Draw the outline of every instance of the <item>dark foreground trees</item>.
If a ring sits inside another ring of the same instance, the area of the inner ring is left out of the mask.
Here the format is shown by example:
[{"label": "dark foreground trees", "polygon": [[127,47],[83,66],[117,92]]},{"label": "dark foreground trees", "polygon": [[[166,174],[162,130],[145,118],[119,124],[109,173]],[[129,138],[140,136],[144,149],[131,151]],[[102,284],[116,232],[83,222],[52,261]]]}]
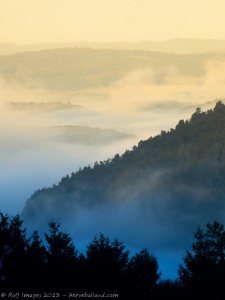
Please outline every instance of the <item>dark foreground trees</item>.
[{"label": "dark foreground trees", "polygon": [[36,230],[28,239],[27,232],[19,215],[13,217],[0,213],[0,291],[11,291],[31,293],[43,292],[72,293],[88,294],[95,293],[100,295],[107,294],[114,294],[119,295],[118,299],[152,299],[152,292],[159,277],[157,259],[145,249],[131,258],[123,243],[117,240],[112,241],[107,237],[101,234],[93,239],[88,245],[85,253],[78,253],[69,234],[60,230],[60,224],[54,221],[50,221],[48,231],[43,242]]},{"label": "dark foreground trees", "polygon": [[178,268],[178,277],[176,281],[168,280],[161,280],[155,285],[153,299],[158,300],[189,300],[193,299],[216,300],[220,300],[225,299],[225,232],[223,224],[219,223],[215,221],[215,222],[207,224],[205,230],[199,227],[194,234],[194,241],[191,250],[187,251],[182,263]]},{"label": "dark foreground trees", "polygon": [[14,216],[10,218],[8,215],[4,215],[0,212],[0,287],[8,289],[13,287],[18,290],[22,284],[23,286],[23,281],[27,278],[28,274],[28,268],[23,268],[28,265],[28,244],[30,243],[30,239],[27,239],[26,234],[26,230],[22,224],[23,222],[18,215]]},{"label": "dark foreground trees", "polygon": [[198,228],[194,236],[194,242],[192,246],[192,251],[187,251],[186,255],[184,258],[184,264],[179,266],[179,281],[185,295],[185,299],[225,299],[225,232],[223,224],[216,222],[210,224],[208,223],[205,231],[200,228]]},{"label": "dark foreground trees", "polygon": [[52,293],[76,293],[89,295],[118,295],[117,299],[164,300],[211,299],[216,300],[225,299],[225,231],[223,225],[217,222],[207,225],[205,230],[198,228],[195,234],[192,249],[185,254],[183,264],[178,267],[178,280],[160,280],[157,259],[145,249],[136,254],[131,256],[123,243],[117,240],[112,241],[102,234],[94,238],[88,245],[85,253],[78,253],[69,234],[61,230],[60,224],[54,221],[49,223],[49,227],[44,240],[41,239],[37,231],[27,238],[27,232],[19,215],[11,217],[0,213],[0,291],[35,293],[41,292]]}]

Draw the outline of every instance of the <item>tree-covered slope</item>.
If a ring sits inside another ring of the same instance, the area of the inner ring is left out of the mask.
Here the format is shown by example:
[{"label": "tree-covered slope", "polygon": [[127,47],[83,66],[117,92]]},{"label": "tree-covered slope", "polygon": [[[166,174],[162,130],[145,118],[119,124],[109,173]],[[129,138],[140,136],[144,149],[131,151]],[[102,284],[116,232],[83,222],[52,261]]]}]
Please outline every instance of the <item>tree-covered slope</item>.
[{"label": "tree-covered slope", "polygon": [[209,221],[213,218],[222,219],[225,209],[225,106],[220,100],[213,109],[202,113],[199,107],[189,120],[181,120],[175,128],[144,141],[140,141],[131,151],[127,151],[121,156],[117,154],[113,158],[103,162],[96,162],[93,167],[88,166],[62,178],[60,182],[52,187],[38,190],[28,200],[23,211],[23,216],[27,219],[37,220],[41,218],[58,217],[62,219],[73,215],[78,208],[90,210],[102,207],[117,208],[125,204],[136,203],[142,213],[149,217],[153,215],[163,219],[169,218],[176,222],[184,223],[188,220]]}]

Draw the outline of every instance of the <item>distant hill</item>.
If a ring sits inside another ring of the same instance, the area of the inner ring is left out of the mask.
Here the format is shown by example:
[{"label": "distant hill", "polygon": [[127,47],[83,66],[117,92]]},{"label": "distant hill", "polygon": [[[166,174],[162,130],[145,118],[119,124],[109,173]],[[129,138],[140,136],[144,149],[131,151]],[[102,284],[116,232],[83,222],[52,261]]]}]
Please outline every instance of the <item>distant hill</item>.
[{"label": "distant hill", "polygon": [[211,39],[187,39],[177,38],[175,39],[171,39],[164,41],[153,41],[131,42],[126,41],[120,42],[110,42],[106,43],[100,42],[82,42],[60,43],[50,43],[28,44],[2,43],[0,43],[0,55],[7,55],[14,54],[20,52],[41,51],[39,50],[62,48],[72,48],[76,47],[81,48],[104,49],[117,49],[153,51],[157,51],[170,53],[185,54],[201,53],[216,52],[225,52],[225,40]]},{"label": "distant hill", "polygon": [[68,126],[54,126],[43,129],[45,134],[47,134],[49,137],[51,139],[58,142],[69,143],[79,143],[89,145],[100,145],[109,144],[123,140],[128,139],[135,138],[134,135],[122,133],[112,129],[106,129],[96,128],[85,126],[66,125]]},{"label": "distant hill", "polygon": [[[102,162],[96,162],[93,167],[88,166],[62,178],[60,182],[52,187],[39,189],[27,201],[22,214],[25,219],[34,222],[39,222],[54,217],[63,220],[69,218],[74,218],[80,209],[88,211],[105,209],[109,215],[119,211],[123,206],[125,220],[131,216],[131,211],[140,216],[139,221],[149,227],[154,220],[159,228],[174,228],[173,233],[174,237],[176,231],[190,229],[194,225],[210,221],[213,219],[224,220],[225,206],[225,105],[220,101],[216,103],[215,108],[204,112],[198,107],[189,120],[180,120],[176,127],[160,134],[145,141],[141,141],[131,151],[127,151],[122,155],[117,154],[112,158]],[[129,222],[136,222],[133,216]]]},{"label": "distant hill", "polygon": [[83,89],[108,86],[124,78],[133,72],[150,72],[149,77],[149,84],[155,84],[157,85],[166,84],[169,79],[170,84],[177,84],[176,77],[182,77],[188,80],[191,78],[198,81],[204,81],[207,70],[207,64],[213,61],[225,61],[225,53],[217,54],[213,53],[203,54],[179,54],[134,50],[91,49],[87,48],[66,48],[64,49],[55,49],[21,53],[5,56],[0,56],[0,72],[1,80],[10,86],[20,86],[30,88],[44,89],[67,92],[71,92]]},{"label": "distant hill", "polygon": [[56,111],[60,110],[73,109],[78,109],[82,107],[79,105],[75,105],[70,103],[52,102],[13,102],[13,101],[6,104],[11,108],[11,109],[21,111],[28,111],[32,113],[43,113]]}]

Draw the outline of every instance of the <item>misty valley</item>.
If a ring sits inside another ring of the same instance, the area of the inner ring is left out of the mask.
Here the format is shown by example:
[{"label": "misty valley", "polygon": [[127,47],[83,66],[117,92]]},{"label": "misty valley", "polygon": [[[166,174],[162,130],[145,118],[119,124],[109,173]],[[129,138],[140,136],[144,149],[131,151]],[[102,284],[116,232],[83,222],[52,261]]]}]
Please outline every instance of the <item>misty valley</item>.
[{"label": "misty valley", "polygon": [[0,290],[32,293],[40,293],[57,288],[57,298],[68,292],[102,297],[107,294],[120,299],[219,299],[225,292],[225,231],[223,225],[225,221],[225,81],[224,64],[225,58],[224,43],[203,40],[182,42],[182,49],[179,39],[161,43],[137,43],[93,44],[89,43],[57,45],[0,45],[0,141],[1,172],[0,177]]}]

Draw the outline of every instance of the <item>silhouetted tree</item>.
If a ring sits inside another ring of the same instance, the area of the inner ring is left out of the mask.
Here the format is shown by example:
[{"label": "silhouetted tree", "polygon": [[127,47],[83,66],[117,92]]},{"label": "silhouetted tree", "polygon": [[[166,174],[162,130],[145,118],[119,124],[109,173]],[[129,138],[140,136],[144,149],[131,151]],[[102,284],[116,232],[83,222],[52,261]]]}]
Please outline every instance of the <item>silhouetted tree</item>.
[{"label": "silhouetted tree", "polygon": [[6,283],[7,280],[5,272],[5,258],[8,252],[10,235],[9,232],[9,217],[8,215],[4,215],[1,211],[0,213],[0,287],[3,288]]},{"label": "silhouetted tree", "polygon": [[47,242],[47,253],[46,282],[48,286],[54,287],[58,287],[62,289],[74,286],[76,265],[77,261],[77,252],[71,238],[69,234],[64,232],[60,231],[60,223],[53,221],[49,222],[49,234],[45,233],[45,237]]},{"label": "silhouetted tree", "polygon": [[125,248],[124,244],[118,240],[110,241],[110,239],[102,234],[101,233],[99,237],[95,237],[93,241],[87,246],[86,255],[87,271],[87,280],[89,288],[100,291],[117,292],[121,292],[124,287],[125,281],[125,272],[127,267],[128,261],[128,256],[129,252]]},{"label": "silhouetted tree", "polygon": [[38,289],[41,290],[44,285],[44,276],[47,259],[46,254],[47,256],[47,252],[45,247],[38,233],[38,231],[34,231],[29,242],[27,246],[26,257],[25,256],[26,270],[26,283],[27,287],[26,290],[29,288],[31,292]]},{"label": "silhouetted tree", "polygon": [[143,249],[138,253],[131,258],[128,265],[128,271],[130,279],[131,285],[130,287],[133,292],[133,295],[136,294],[136,297],[144,300],[145,299],[152,299],[152,291],[154,287],[160,276],[160,273],[158,273],[158,266],[157,259],[153,255],[149,253],[147,249]]},{"label": "silhouetted tree", "polygon": [[26,228],[23,227],[23,222],[19,215],[14,216],[9,219],[9,216],[1,213],[0,218],[0,261],[1,279],[1,283],[5,288],[12,286],[18,289],[24,288],[26,272],[25,263],[25,255],[27,247],[28,241],[29,241],[26,236]]},{"label": "silhouetted tree", "polygon": [[196,297],[199,299],[224,299],[225,291],[225,233],[223,225],[217,222],[211,223],[213,224],[208,223],[205,232],[199,227],[194,235],[195,240],[192,246],[192,251],[187,251],[186,255],[184,258],[184,264],[179,266],[178,272],[180,281],[188,299]]}]

